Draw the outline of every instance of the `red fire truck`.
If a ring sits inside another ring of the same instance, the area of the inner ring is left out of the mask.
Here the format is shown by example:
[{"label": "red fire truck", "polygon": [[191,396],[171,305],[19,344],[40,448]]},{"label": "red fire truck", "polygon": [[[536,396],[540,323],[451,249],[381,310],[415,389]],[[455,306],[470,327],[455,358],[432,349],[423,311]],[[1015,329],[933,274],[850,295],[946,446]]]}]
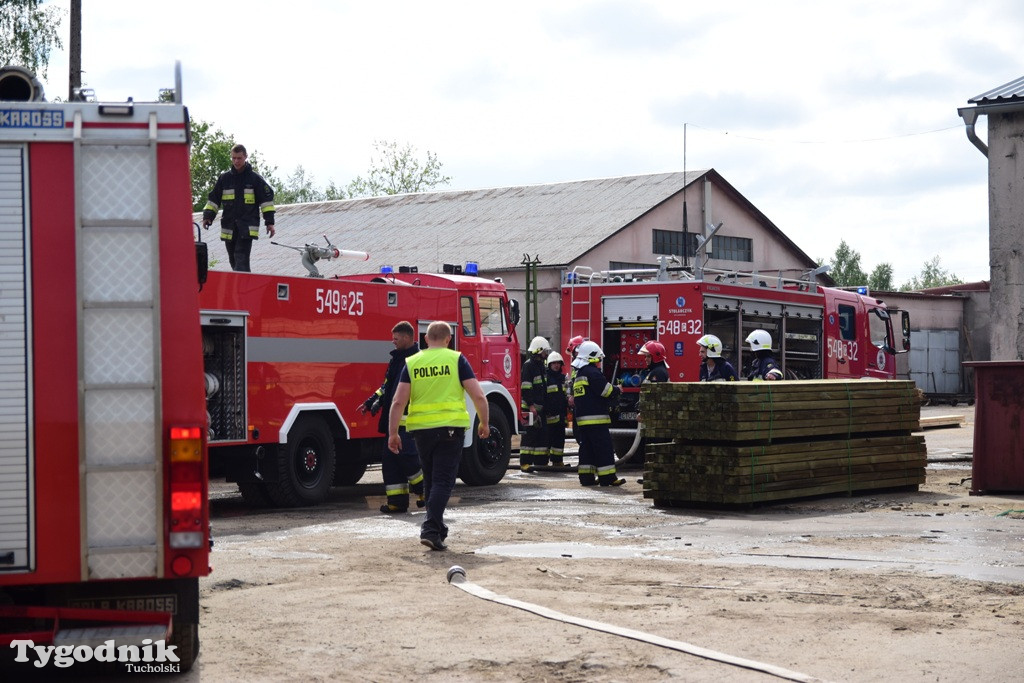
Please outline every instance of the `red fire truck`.
[{"label": "red fire truck", "polygon": [[623,401],[616,428],[635,429],[639,386],[646,375],[646,360],[637,353],[647,341],[657,340],[666,347],[671,382],[698,381],[701,362],[696,341],[705,334],[717,335],[723,343],[723,357],[732,363],[742,378],[751,356],[743,341],[754,329],[765,329],[772,335],[773,347],[787,379],[854,378],[894,379],[896,354],[910,350],[909,315],[902,310],[900,330],[893,330],[893,322],[884,302],[863,293],[820,286],[809,272],[806,277],[790,279],[777,274],[673,269],[663,266],[659,269],[597,272],[587,268],[577,268],[567,274],[560,293],[562,348],[576,335],[598,341],[606,355],[603,367],[608,377],[622,386]]},{"label": "red fire truck", "polygon": [[0,650],[9,657],[11,641],[28,638],[38,645],[168,641],[177,647],[177,671],[191,667],[198,645],[198,577],[208,574],[209,534],[201,343],[197,317],[199,287],[194,242],[180,227],[190,218],[188,115],[181,103],[46,103],[36,77],[22,68],[0,69],[0,451]]},{"label": "red fire truck", "polygon": [[[508,466],[519,405],[519,347],[515,329],[519,311],[500,282],[461,273],[461,265],[441,274],[421,273],[411,266],[392,272],[320,279],[308,256],[317,249],[309,247],[303,259],[311,277],[211,271],[200,298],[212,470],[237,483],[245,500],[254,505],[298,506],[322,503],[332,485],[352,485],[362,477],[368,463],[379,460],[385,438],[377,432],[378,416],[356,410],[381,385],[392,349],[392,327],[401,320],[410,321],[423,334],[431,320],[445,320],[453,326],[453,346],[469,360],[490,402],[491,438],[481,440],[474,429],[468,430],[459,476],[468,485],[491,485],[501,480]],[[467,408],[475,419],[475,407],[467,400]]]}]

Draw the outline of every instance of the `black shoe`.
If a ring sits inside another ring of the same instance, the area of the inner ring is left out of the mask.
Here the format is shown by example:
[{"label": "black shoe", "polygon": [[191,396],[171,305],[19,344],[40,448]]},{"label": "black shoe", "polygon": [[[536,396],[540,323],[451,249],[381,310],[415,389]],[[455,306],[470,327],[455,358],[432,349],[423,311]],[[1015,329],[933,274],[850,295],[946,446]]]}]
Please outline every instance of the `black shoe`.
[{"label": "black shoe", "polygon": [[598,482],[594,479],[581,479],[580,482],[581,486],[590,487],[598,485]]},{"label": "black shoe", "polygon": [[616,487],[621,486],[626,483],[626,480],[622,478],[618,478],[608,481],[604,481],[600,482],[600,486],[604,487],[607,486],[611,486]]},{"label": "black shoe", "polygon": [[393,514],[406,513],[408,510],[408,508],[402,508],[389,504],[385,504],[380,506],[380,512],[389,514]]},{"label": "black shoe", "polygon": [[421,508],[425,507],[426,503],[425,499],[422,495],[417,499],[416,504],[417,508]]},{"label": "black shoe", "polygon": [[448,549],[442,540],[436,536],[429,537],[421,537],[420,540],[421,544],[426,546],[435,551],[444,551]]}]

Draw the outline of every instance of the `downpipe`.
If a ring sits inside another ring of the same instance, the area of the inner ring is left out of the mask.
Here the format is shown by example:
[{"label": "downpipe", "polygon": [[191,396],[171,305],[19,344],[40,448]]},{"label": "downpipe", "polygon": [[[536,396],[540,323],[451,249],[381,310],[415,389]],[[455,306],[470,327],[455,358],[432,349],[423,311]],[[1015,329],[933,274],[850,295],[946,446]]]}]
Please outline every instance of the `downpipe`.
[{"label": "downpipe", "polygon": [[517,600],[497,594],[469,581],[465,569],[455,564],[447,572],[447,581],[452,585],[469,594],[482,599],[523,610],[545,618],[646,643],[734,666],[766,673],[783,679],[808,683],[818,683],[823,679],[771,665],[730,655],[680,641],[673,640],[631,629],[566,614],[538,605]]}]

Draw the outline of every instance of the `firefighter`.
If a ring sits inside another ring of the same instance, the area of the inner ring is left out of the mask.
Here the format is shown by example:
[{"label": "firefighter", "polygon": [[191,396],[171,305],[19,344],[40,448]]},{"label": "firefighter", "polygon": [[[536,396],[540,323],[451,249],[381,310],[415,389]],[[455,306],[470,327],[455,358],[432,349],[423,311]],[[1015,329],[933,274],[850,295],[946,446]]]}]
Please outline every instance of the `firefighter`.
[{"label": "firefighter", "polygon": [[535,457],[535,464],[542,465],[550,464],[556,467],[564,467],[565,428],[567,416],[566,376],[563,372],[564,362],[563,358],[558,352],[552,351],[547,358],[544,410],[546,435],[545,445],[547,449],[543,455]]},{"label": "firefighter", "polygon": [[747,337],[745,341],[749,344],[754,356],[746,379],[754,381],[771,381],[783,379],[784,375],[777,362],[772,355],[772,336],[764,329],[755,329]]},{"label": "firefighter", "polygon": [[702,363],[700,370],[699,381],[733,381],[737,380],[736,372],[732,365],[721,357],[722,349],[722,342],[716,335],[703,335],[697,342]]},{"label": "firefighter", "polygon": [[[403,513],[408,511],[410,492],[417,496],[417,507],[424,507],[424,478],[414,440],[405,429],[406,416],[402,414],[399,431],[401,447],[396,455],[384,445],[382,456],[382,472],[387,500],[380,508],[381,513]],[[376,415],[379,410],[378,431],[387,436],[390,408],[401,372],[405,367],[407,358],[419,352],[415,330],[409,322],[401,321],[392,328],[392,338],[394,346],[383,383],[377,391],[358,406],[359,413]]]},{"label": "firefighter", "polygon": [[208,197],[208,201],[203,211],[203,227],[208,228],[212,224],[219,210],[223,208],[220,236],[225,245],[232,271],[251,272],[249,263],[252,241],[259,238],[260,216],[265,222],[267,235],[272,238],[275,234],[275,218],[274,191],[262,177],[254,172],[247,158],[246,147],[237,143],[231,150],[232,168],[219,176]]},{"label": "firefighter", "polygon": [[427,348],[407,359],[392,403],[389,420],[388,448],[398,454],[401,444],[397,425],[408,404],[407,428],[414,436],[424,471],[427,494],[426,515],[420,531],[420,542],[432,550],[445,551],[448,528],[444,523],[443,516],[454,486],[462,453],[465,432],[473,424],[466,406],[465,395],[470,396],[477,414],[479,439],[490,437],[488,401],[466,358],[448,347],[452,334],[449,324],[443,321],[434,321],[428,326],[426,336]]},{"label": "firefighter", "polygon": [[548,342],[544,337],[538,336],[533,338],[528,347],[528,357],[521,368],[521,409],[529,415],[527,425],[521,436],[520,447],[520,464],[522,472],[532,472],[535,461],[543,458],[546,462],[546,430],[543,416],[545,392],[545,360],[550,351]]},{"label": "firefighter", "polygon": [[578,335],[571,338],[566,348],[566,354],[570,360],[570,367],[566,377],[566,381],[565,385],[568,408],[572,410],[573,414],[571,421],[571,425],[573,432],[573,437],[578,446],[581,442],[581,437],[575,417],[573,390],[573,384],[577,370],[573,364],[577,356],[577,352],[579,347],[585,340],[583,336]]},{"label": "firefighter", "polygon": [[605,354],[594,341],[586,341],[579,346],[577,356],[572,364],[577,370],[573,385],[574,403],[575,407],[574,414],[582,439],[580,444],[578,473],[581,486],[621,486],[626,480],[617,477],[613,444],[610,432],[610,408],[615,405],[620,389],[608,382],[599,366]]},{"label": "firefighter", "polygon": [[646,358],[648,370],[644,383],[653,383],[666,382],[670,381],[668,370],[669,367],[666,360],[666,349],[662,343],[655,341],[648,341],[643,346],[638,353]]}]

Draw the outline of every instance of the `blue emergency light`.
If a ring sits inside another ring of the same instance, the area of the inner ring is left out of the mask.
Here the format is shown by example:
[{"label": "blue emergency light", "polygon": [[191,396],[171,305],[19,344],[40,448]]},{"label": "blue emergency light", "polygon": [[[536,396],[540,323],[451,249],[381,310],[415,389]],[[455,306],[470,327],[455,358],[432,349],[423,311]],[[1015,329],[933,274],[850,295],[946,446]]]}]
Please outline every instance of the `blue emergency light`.
[{"label": "blue emergency light", "polygon": [[475,276],[478,274],[478,263],[473,261],[468,261],[465,266],[464,272],[466,275]]},{"label": "blue emergency light", "polygon": [[383,274],[389,274],[393,273],[393,267],[390,265],[383,265],[380,269],[380,273]]}]

